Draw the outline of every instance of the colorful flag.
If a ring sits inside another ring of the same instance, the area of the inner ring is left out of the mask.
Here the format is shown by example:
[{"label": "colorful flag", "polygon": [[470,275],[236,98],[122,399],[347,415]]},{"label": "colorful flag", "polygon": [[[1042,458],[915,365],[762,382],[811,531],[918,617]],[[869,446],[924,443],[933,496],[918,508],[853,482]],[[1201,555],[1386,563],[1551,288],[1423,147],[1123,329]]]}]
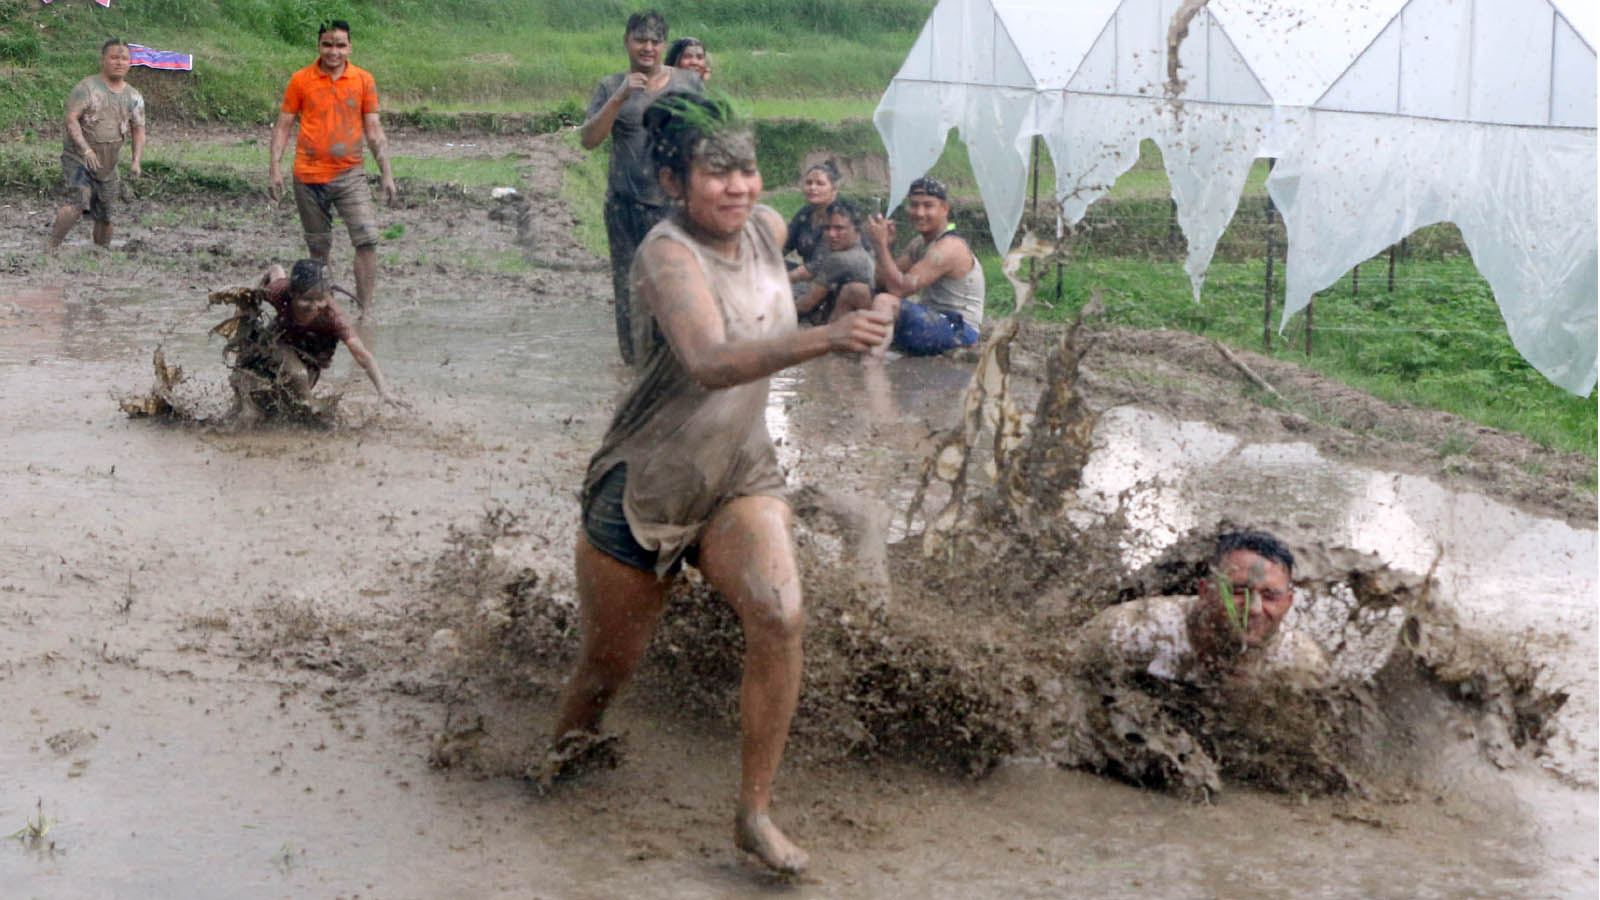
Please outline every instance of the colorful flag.
[{"label": "colorful flag", "polygon": [[166,70],[189,71],[193,68],[192,55],[178,52],[158,50],[130,42],[131,65]]}]

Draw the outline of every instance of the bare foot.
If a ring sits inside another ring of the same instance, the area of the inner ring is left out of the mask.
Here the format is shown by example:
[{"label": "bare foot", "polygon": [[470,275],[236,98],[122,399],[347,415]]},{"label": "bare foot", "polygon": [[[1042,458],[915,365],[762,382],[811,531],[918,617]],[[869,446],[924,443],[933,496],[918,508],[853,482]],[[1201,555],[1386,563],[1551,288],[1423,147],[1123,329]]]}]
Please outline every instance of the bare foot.
[{"label": "bare foot", "polygon": [[605,735],[573,729],[554,740],[543,756],[528,766],[525,775],[532,783],[536,792],[541,795],[547,794],[557,783],[591,770],[602,768],[616,768],[623,759],[619,736],[612,734]]},{"label": "bare foot", "polygon": [[771,820],[767,812],[741,815],[736,819],[735,842],[738,849],[754,855],[764,864],[778,873],[789,875],[797,874],[803,871],[809,862],[808,854],[789,840]]}]

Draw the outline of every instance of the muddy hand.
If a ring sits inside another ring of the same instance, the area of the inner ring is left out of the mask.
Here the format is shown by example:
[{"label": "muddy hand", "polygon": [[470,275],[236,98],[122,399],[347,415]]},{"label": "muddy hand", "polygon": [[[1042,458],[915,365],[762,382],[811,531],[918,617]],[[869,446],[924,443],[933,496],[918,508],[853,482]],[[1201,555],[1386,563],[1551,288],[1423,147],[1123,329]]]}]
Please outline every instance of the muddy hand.
[{"label": "muddy hand", "polygon": [[882,344],[887,336],[891,325],[888,315],[882,312],[867,310],[857,310],[843,316],[828,325],[830,348],[833,352],[864,353]]},{"label": "muddy hand", "polygon": [[396,184],[392,178],[384,178],[382,181],[382,188],[385,198],[386,204],[391,207],[395,206],[398,201],[398,192]]},{"label": "muddy hand", "polygon": [[82,158],[87,168],[92,172],[97,172],[100,168],[100,162],[96,153],[92,148],[88,148],[82,154]]},{"label": "muddy hand", "polygon": [[284,181],[281,172],[277,171],[272,171],[269,176],[269,195],[273,202],[278,202],[282,195]]},{"label": "muddy hand", "polygon": [[636,72],[630,72],[622,86],[621,96],[625,98],[636,92],[648,89],[648,77],[642,73]]}]

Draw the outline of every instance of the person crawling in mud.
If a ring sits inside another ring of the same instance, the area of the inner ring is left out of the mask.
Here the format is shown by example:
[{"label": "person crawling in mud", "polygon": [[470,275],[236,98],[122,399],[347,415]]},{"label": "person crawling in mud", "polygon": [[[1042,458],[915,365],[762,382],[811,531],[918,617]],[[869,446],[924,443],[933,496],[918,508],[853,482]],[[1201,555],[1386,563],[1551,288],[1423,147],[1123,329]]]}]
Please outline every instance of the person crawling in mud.
[{"label": "person crawling in mud", "polygon": [[258,295],[276,311],[276,321],[253,341],[248,334],[239,339],[231,382],[236,398],[235,425],[247,426],[259,422],[265,413],[257,399],[262,389],[302,406],[310,406],[313,391],[322,371],[330,366],[340,341],[344,343],[354,360],[367,374],[384,402],[402,404],[391,392],[376,362],[334,297],[329,268],[322,260],[309,258],[297,261],[288,275],[277,263],[269,267],[258,284]]},{"label": "person crawling in mud", "polygon": [[1144,598],[1106,608],[1080,629],[1075,638],[1072,656],[1077,663],[1109,673],[1114,669],[1140,671],[1163,680],[1193,683],[1221,680],[1235,681],[1287,675],[1314,683],[1326,677],[1329,665],[1320,647],[1307,636],[1281,626],[1294,600],[1292,552],[1274,537],[1263,532],[1241,531],[1220,535],[1210,562],[1210,573],[1199,581],[1196,595]]},{"label": "person crawling in mud", "polygon": [[546,785],[576,769],[613,739],[599,736],[601,716],[636,667],[660,621],[667,588],[685,561],[694,564],[738,614],[745,640],[741,709],[741,774],[734,828],[735,845],[778,872],[795,874],[809,858],[771,819],[772,788],[798,698],[802,672],[802,599],[783,478],[764,419],[772,373],[828,353],[866,353],[889,334],[889,317],[870,311],[849,313],[820,328],[798,329],[782,256],[786,227],[778,213],[756,203],[762,188],[752,131],[723,102],[688,93],[669,93],[656,100],[644,113],[651,156],[664,191],[679,204],[673,215],[650,230],[636,256],[631,275],[643,315],[639,370],[588,469],[582,493],[582,525],[575,552],[582,646],[565,687],[549,756],[530,774]]},{"label": "person crawling in mud", "polygon": [[829,252],[818,255],[814,263],[799,268],[809,286],[808,293],[796,300],[796,310],[802,323],[820,325],[851,311],[871,308],[873,298],[872,289],[875,273],[873,260],[861,243],[861,213],[847,200],[835,200],[824,210],[822,235]]},{"label": "person crawling in mud", "polygon": [[975,344],[981,327],[985,304],[985,276],[967,240],[951,228],[947,187],[934,178],[922,177],[911,183],[906,201],[907,216],[917,234],[900,258],[893,255],[894,225],[879,213],[867,221],[867,234],[875,249],[877,273],[882,290],[874,300],[874,308],[894,317],[893,347],[910,355],[932,355]]}]

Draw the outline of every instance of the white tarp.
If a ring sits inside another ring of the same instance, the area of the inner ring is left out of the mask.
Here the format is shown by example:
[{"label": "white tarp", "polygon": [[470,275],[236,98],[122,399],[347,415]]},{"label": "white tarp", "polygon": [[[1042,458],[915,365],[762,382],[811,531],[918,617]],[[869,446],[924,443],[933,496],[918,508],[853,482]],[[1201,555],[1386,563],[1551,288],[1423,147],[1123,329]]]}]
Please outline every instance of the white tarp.
[{"label": "white tarp", "polygon": [[1179,51],[1179,92],[1168,97],[1165,39],[1180,0],[941,0],[874,116],[890,154],[891,206],[900,203],[910,182],[937,162],[952,127],[967,144],[997,248],[1009,248],[1024,209],[1029,144],[1041,134],[1054,162],[1062,217],[1071,225],[1135,162],[1141,138],[1160,146],[1189,251],[1186,267],[1198,298],[1217,239],[1233,215],[1250,163],[1259,156],[1280,157],[1269,187],[1289,226],[1289,298],[1284,320],[1347,270],[1423,224],[1449,220],[1461,228],[1480,272],[1490,281],[1518,349],[1553,382],[1579,394],[1595,385],[1595,9],[1584,0],[1213,0],[1195,15]]}]

